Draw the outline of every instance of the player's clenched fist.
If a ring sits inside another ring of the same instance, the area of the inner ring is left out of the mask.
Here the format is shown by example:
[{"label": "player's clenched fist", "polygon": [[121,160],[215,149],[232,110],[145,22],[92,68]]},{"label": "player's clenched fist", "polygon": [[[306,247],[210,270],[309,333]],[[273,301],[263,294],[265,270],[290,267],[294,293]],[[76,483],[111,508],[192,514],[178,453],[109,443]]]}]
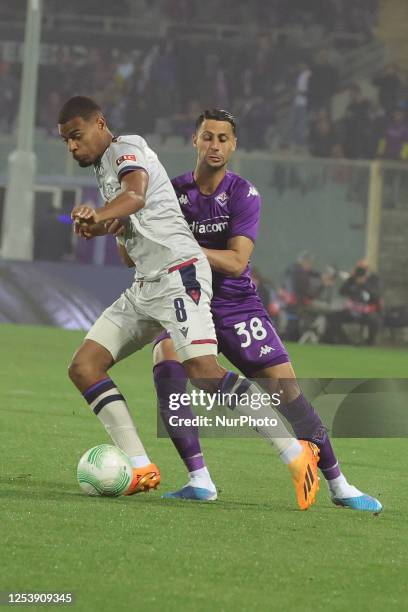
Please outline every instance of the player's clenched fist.
[{"label": "player's clenched fist", "polygon": [[95,224],[99,222],[98,214],[96,210],[92,207],[84,205],[76,207],[72,210],[71,214],[71,218],[74,222],[74,225],[78,221],[81,223]]},{"label": "player's clenched fist", "polygon": [[92,239],[96,234],[94,229],[99,227],[95,225],[90,225],[87,223],[85,223],[78,218],[74,219],[74,232],[79,235],[79,236],[88,240]]}]

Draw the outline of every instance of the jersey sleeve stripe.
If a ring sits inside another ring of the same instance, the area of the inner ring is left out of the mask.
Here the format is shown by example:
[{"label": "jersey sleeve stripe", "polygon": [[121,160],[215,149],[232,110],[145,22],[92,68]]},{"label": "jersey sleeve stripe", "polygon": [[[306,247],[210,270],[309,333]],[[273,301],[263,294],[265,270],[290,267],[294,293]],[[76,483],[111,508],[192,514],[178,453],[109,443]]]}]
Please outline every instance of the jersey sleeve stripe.
[{"label": "jersey sleeve stripe", "polygon": [[130,166],[127,166],[118,171],[118,178],[121,179],[127,174],[135,170],[139,169],[144,170],[147,174],[147,171],[145,167],[138,165],[134,165]]}]

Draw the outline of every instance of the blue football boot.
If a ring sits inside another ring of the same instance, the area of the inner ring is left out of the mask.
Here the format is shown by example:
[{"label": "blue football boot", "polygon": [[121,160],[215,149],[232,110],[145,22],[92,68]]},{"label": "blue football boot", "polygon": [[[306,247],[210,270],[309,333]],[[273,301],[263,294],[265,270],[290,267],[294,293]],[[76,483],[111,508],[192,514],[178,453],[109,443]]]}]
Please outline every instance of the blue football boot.
[{"label": "blue football boot", "polygon": [[383,508],[381,503],[377,499],[366,494],[361,494],[356,496],[345,498],[331,497],[332,502],[337,506],[348,508],[355,510],[371,512],[375,514],[379,514]]},{"label": "blue football boot", "polygon": [[217,498],[217,491],[211,490],[204,488],[187,485],[174,492],[169,492],[164,494],[161,498],[170,499],[178,499],[200,501],[215,501]]}]

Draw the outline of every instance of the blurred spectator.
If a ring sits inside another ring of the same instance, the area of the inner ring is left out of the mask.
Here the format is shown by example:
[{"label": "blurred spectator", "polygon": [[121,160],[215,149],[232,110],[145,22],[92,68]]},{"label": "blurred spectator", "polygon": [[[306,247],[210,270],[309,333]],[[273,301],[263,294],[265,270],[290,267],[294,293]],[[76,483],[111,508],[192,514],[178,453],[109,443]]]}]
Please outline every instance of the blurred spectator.
[{"label": "blurred spectator", "polygon": [[79,68],[80,80],[83,87],[85,85],[88,91],[95,92],[98,97],[102,97],[106,86],[114,77],[114,65],[112,56],[107,52],[105,53],[101,48],[95,47],[90,47],[86,63]]},{"label": "blurred spectator", "polygon": [[370,154],[369,156],[371,159],[376,157],[378,153],[378,149],[379,143],[385,132],[388,121],[388,119],[383,108],[380,106],[379,102],[372,104],[371,113],[371,127],[370,150]]},{"label": "blurred spectator", "polygon": [[277,59],[275,55],[270,36],[260,36],[257,42],[253,59],[251,62],[251,67],[256,93],[266,98],[270,97],[273,93],[273,84],[277,76],[275,68]]},{"label": "blurred spectator", "polygon": [[306,63],[300,63],[299,70],[296,80],[295,96],[293,101],[292,114],[291,140],[297,145],[302,146],[306,144],[308,132],[308,91],[311,72],[309,65]]},{"label": "blurred spectator", "polygon": [[127,84],[134,74],[135,70],[135,63],[139,55],[139,52],[125,52],[121,53],[119,58],[117,62],[116,69],[115,79],[117,83],[119,89],[126,92],[127,88]]},{"label": "blurred spectator", "polygon": [[287,318],[287,324],[284,337],[288,340],[296,341],[300,338],[302,330],[300,318],[305,309],[311,305],[312,301],[318,297],[322,289],[322,284],[319,272],[313,268],[314,258],[309,252],[303,252],[298,255],[297,261],[289,266],[285,273],[284,278],[283,286],[279,293],[282,300]]},{"label": "blurred spectator", "polygon": [[186,112],[182,113],[178,113],[174,116],[172,121],[173,125],[174,132],[178,135],[183,136],[186,142],[190,142],[194,129],[195,121],[203,109],[200,103],[197,99],[192,99],[188,105]]},{"label": "blurred spectator", "polygon": [[11,133],[13,129],[15,119],[17,115],[18,107],[19,106],[17,97],[19,88],[17,79],[15,77],[12,73],[10,64],[0,61],[0,131],[3,133]]},{"label": "blurred spectator", "polygon": [[142,135],[153,132],[156,115],[153,100],[151,81],[146,77],[146,73],[142,71],[142,66],[139,66],[134,78],[129,82],[129,94],[126,99],[125,120],[125,130],[129,133],[138,133]]},{"label": "blurred spectator", "polygon": [[40,106],[39,113],[40,114],[39,121],[39,125],[44,128],[47,136],[53,136],[58,137],[59,135],[56,119],[63,103],[60,93],[57,91],[50,91],[48,98],[44,104]]},{"label": "blurred spectator", "polygon": [[335,296],[335,286],[337,278],[337,271],[334,267],[330,265],[326,265],[321,275],[321,285],[320,289],[318,293],[318,300],[315,300],[315,305],[319,303],[326,306],[330,308],[333,304]]},{"label": "blurred spectator", "polygon": [[363,98],[359,85],[353,84],[350,88],[350,101],[346,109],[346,112],[342,122],[342,136],[344,153],[347,158],[355,159],[360,158],[368,159],[372,153],[371,142],[371,129],[370,104],[367,100]]},{"label": "blurred spectator", "polygon": [[339,79],[337,70],[329,61],[328,53],[327,49],[322,49],[316,57],[316,61],[312,67],[312,71],[309,82],[308,91],[309,108],[312,112],[316,112],[322,109],[326,110],[329,116],[331,115],[331,99],[337,89]]},{"label": "blurred spectator", "polygon": [[386,66],[382,72],[373,79],[373,83],[378,89],[378,100],[381,106],[387,115],[391,115],[395,108],[400,95],[401,86],[401,82],[398,74],[398,70],[396,64],[391,63]]},{"label": "blurred spectator", "polygon": [[278,317],[280,310],[280,302],[278,294],[272,282],[264,278],[254,266],[251,271],[251,278],[257,290],[257,292],[264,306],[276,326],[278,323]]},{"label": "blurred spectator", "polygon": [[299,49],[295,43],[289,39],[287,34],[280,32],[277,37],[270,56],[270,66],[269,70],[271,83],[274,91],[283,91],[287,86],[287,82],[288,76],[291,72],[291,66],[296,65],[299,61]]},{"label": "blurred spectator", "polygon": [[124,133],[126,130],[126,113],[127,109],[126,102],[126,98],[120,95],[116,95],[112,100],[111,103],[106,105],[106,112],[109,117],[109,119],[115,127],[115,132],[118,134]]},{"label": "blurred spectator", "polygon": [[240,140],[242,147],[249,151],[265,148],[265,144],[266,128],[273,123],[272,109],[269,103],[261,96],[253,96],[242,101],[242,106],[238,110],[238,115],[242,124]]},{"label": "blurred spectator", "polygon": [[328,332],[331,341],[336,342],[348,343],[349,339],[342,326],[347,323],[357,323],[367,328],[367,336],[365,340],[367,344],[374,344],[379,330],[381,326],[382,319],[381,314],[383,303],[381,296],[380,284],[378,276],[369,270],[366,260],[360,260],[356,265],[349,277],[339,289],[339,293],[347,299],[347,307],[340,311],[332,313],[329,317],[330,322]]},{"label": "blurred spectator", "polygon": [[408,158],[408,125],[406,113],[406,103],[401,103],[393,112],[390,122],[386,126],[384,136],[379,140],[377,152],[379,156],[386,159],[406,161]]},{"label": "blurred spectator", "polygon": [[160,46],[155,43],[151,47],[144,57],[141,63],[140,69],[140,73],[137,86],[138,92],[142,95],[151,87],[152,75],[156,61],[158,60],[160,51]]},{"label": "blurred spectator", "polygon": [[160,47],[159,52],[155,57],[151,69],[152,92],[156,105],[156,112],[159,117],[174,113],[176,108],[178,88],[178,77],[177,58],[173,41],[167,41],[166,43],[162,43]]},{"label": "blurred spectator", "polygon": [[[230,108],[230,104],[232,103],[230,90],[231,72],[226,69],[226,64],[229,60],[229,57],[224,58],[214,50],[206,54],[203,58],[203,65],[200,71],[200,79],[195,74],[193,80],[198,84],[197,95],[204,107],[211,108]],[[191,95],[191,85],[190,83],[189,98]]]},{"label": "blurred spectator", "polygon": [[[314,155],[342,157],[347,144],[335,137],[334,150],[330,145],[333,127],[316,115],[322,107],[330,115],[332,96],[337,92],[338,72],[330,58],[339,53],[337,40],[343,36],[349,47],[362,37],[347,38],[349,32],[361,34],[374,27],[378,0],[354,0],[353,7],[338,0],[269,0],[255,0],[247,4],[231,0],[202,2],[197,0],[103,0],[72,0],[60,16],[58,29],[53,35],[57,43],[51,45],[51,53],[43,53],[39,76],[39,108],[51,105],[56,82],[62,100],[73,94],[86,94],[94,97],[106,107],[117,125],[116,130],[131,129],[144,133],[153,131],[157,119],[166,121],[165,137],[176,131],[179,116],[185,113],[191,101],[197,100],[201,108],[219,106],[231,109],[252,126],[244,136],[248,150],[274,146],[279,140],[265,135],[273,124],[272,110],[278,118],[292,110],[289,127],[286,121],[278,136],[288,144],[305,145],[308,131],[308,105],[316,124],[311,149]],[[18,103],[8,101],[15,96],[13,78],[0,66],[0,120],[4,130],[14,120]],[[395,67],[390,66],[378,79],[379,95],[384,106],[392,106],[399,80]],[[80,45],[73,37],[63,46],[64,23],[70,28],[81,15],[86,15],[83,32],[89,27],[90,37],[83,36]],[[298,65],[304,61],[305,47],[316,48],[325,39],[331,45],[320,51],[313,66]],[[0,17],[20,13],[20,3],[2,3]],[[58,2],[47,2],[47,15],[56,14]],[[46,125],[45,111],[39,109],[38,120]],[[138,36],[138,29],[145,26],[153,32]],[[129,36],[133,24],[137,25],[133,39]],[[296,95],[292,96],[292,84],[296,81]],[[109,31],[109,37],[103,38],[103,32]],[[16,63],[12,74],[21,67]],[[121,19],[124,35],[120,35]]]},{"label": "blurred spectator", "polygon": [[216,71],[215,78],[215,96],[214,94],[215,106],[217,108],[229,108],[230,104],[229,89],[227,80],[226,73],[223,67],[219,66]]},{"label": "blurred spectator", "polygon": [[323,109],[318,112],[315,120],[311,125],[309,140],[309,150],[312,155],[316,157],[333,157],[337,152],[336,145],[339,145],[337,136],[328,115],[327,110]]},{"label": "blurred spectator", "polygon": [[316,343],[322,341],[326,343],[330,328],[330,317],[337,307],[336,302],[335,293],[337,277],[337,270],[332,266],[326,265],[320,277],[320,288],[316,288],[316,297],[301,311],[299,326],[301,333],[299,340],[300,343]]}]

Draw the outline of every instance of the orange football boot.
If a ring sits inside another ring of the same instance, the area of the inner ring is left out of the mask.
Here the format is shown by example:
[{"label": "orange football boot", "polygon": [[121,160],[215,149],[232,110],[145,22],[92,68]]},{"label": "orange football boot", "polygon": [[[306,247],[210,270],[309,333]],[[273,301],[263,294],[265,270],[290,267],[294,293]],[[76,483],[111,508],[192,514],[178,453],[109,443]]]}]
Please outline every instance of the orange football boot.
[{"label": "orange football boot", "polygon": [[299,439],[299,441],[303,448],[303,452],[287,466],[291,473],[296,495],[298,505],[301,510],[306,510],[315,502],[316,496],[319,489],[318,467],[319,455],[319,448],[313,443]]},{"label": "orange football boot", "polygon": [[142,492],[147,492],[158,487],[160,483],[160,472],[158,468],[155,464],[152,463],[146,466],[137,468],[133,468],[133,477],[130,485],[125,494],[126,495],[131,495]]}]

